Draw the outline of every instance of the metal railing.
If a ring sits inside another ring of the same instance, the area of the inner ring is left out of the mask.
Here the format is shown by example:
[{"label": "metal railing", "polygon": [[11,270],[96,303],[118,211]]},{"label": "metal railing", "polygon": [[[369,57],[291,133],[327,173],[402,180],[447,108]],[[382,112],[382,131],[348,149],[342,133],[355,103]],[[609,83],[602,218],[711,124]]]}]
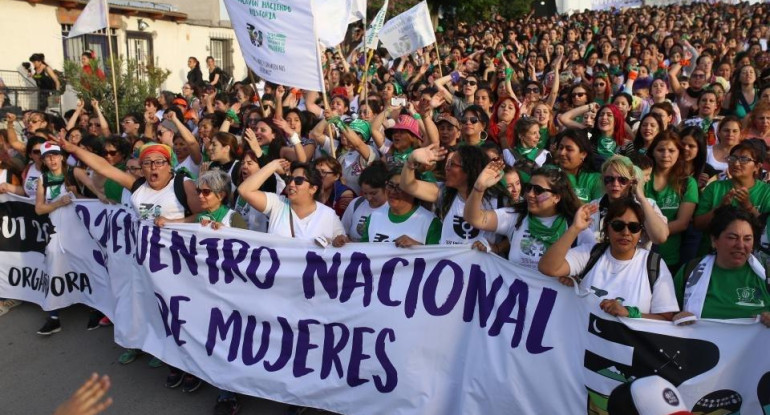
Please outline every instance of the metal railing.
[{"label": "metal railing", "polygon": [[32,110],[39,110],[62,115],[61,94],[59,91],[45,91],[38,89],[33,79],[19,70],[0,70],[0,90],[5,93],[5,97],[4,102],[0,102],[0,113],[13,112],[19,114],[23,111]]}]

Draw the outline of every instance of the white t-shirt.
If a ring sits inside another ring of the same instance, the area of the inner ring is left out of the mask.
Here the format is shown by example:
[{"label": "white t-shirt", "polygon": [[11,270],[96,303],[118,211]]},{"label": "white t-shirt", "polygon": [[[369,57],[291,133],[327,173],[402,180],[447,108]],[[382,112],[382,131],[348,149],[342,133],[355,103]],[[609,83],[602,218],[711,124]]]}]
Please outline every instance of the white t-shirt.
[{"label": "white t-shirt", "polygon": [[359,242],[364,230],[366,220],[374,210],[383,210],[387,212],[388,206],[386,202],[378,208],[372,208],[367,200],[362,197],[359,197],[350,202],[342,217],[342,225],[348,237],[354,242]]},{"label": "white t-shirt", "polygon": [[401,236],[405,235],[421,243],[426,244],[430,227],[433,222],[437,220],[436,216],[425,208],[419,206],[404,222],[396,223],[390,220],[388,209],[383,210],[379,209],[373,212],[370,217],[368,230],[369,242],[392,242]]},{"label": "white t-shirt", "polygon": [[34,164],[31,164],[28,170],[23,184],[24,190],[26,194],[29,198],[35,199],[37,194],[37,182],[42,174],[36,167]]},{"label": "white t-shirt", "polygon": [[[517,160],[511,150],[507,148],[503,150],[503,158],[507,166],[513,166]],[[543,149],[538,151],[540,152],[537,156],[534,161],[538,166],[542,166],[546,161],[550,154],[548,150]]]},{"label": "white t-shirt", "polygon": [[713,146],[707,146],[707,155],[706,162],[712,167],[716,170],[723,172],[727,171],[728,167],[729,167],[727,163],[716,160],[713,153]]},{"label": "white t-shirt", "polygon": [[191,174],[193,178],[199,177],[200,165],[194,162],[191,156],[188,156],[185,160],[179,163],[175,169],[177,172],[184,168]]},{"label": "white t-shirt", "polygon": [[[615,259],[608,248],[583,279],[580,284],[581,288],[592,291],[599,297],[603,299],[622,299],[625,306],[635,306],[643,313],[655,313],[678,312],[679,308],[675,294],[673,280],[668,268],[661,262],[658,277],[651,291],[647,270],[647,258],[650,252],[642,248],[636,249],[633,259],[624,261]],[[566,260],[569,265],[571,276],[577,276],[585,267],[590,257],[591,245],[580,245],[569,250],[566,256]]]},{"label": "white t-shirt", "polygon": [[267,232],[268,228],[268,217],[254,208],[239,196],[236,201],[234,209],[237,212],[243,217],[247,224],[247,229],[259,232]]},{"label": "white t-shirt", "polygon": [[[312,240],[319,236],[330,240],[337,236],[345,233],[341,222],[334,210],[316,201],[316,210],[305,218],[300,218],[292,212],[294,233],[295,238]],[[291,209],[289,200],[285,197],[269,192],[265,192],[266,200],[266,206],[263,212],[269,219],[268,233],[288,237],[292,237],[291,227],[289,222]]]},{"label": "white t-shirt", "polygon": [[369,145],[370,149],[369,159],[364,159],[362,155],[356,150],[351,150],[347,151],[338,158],[342,168],[342,175],[343,183],[351,189],[356,194],[360,194],[361,192],[360,186],[358,180],[363,170],[373,162],[379,158],[379,154],[373,146]]},{"label": "white t-shirt", "polygon": [[[545,245],[540,241],[530,236],[528,218],[524,218],[519,228],[515,228],[519,215],[511,208],[501,208],[494,211],[497,216],[498,227],[495,233],[507,236],[510,242],[509,261],[522,267],[536,271],[538,271],[538,264],[546,249]],[[594,245],[593,235],[589,228],[579,234],[577,242],[579,246],[585,244],[590,247]],[[538,218],[545,226],[551,226],[557,217],[553,216],[551,217]]]},{"label": "white t-shirt", "polygon": [[[464,218],[465,200],[458,194],[454,198],[447,213],[444,217],[442,224],[442,230],[440,244],[448,244],[452,245],[463,244],[471,244],[476,241],[484,239],[491,244],[497,242],[499,239],[494,232],[481,231],[470,225]],[[487,210],[492,210],[497,208],[497,198],[484,198],[482,202],[482,209]],[[445,187],[441,186],[440,197],[436,204],[436,209],[440,209],[443,203],[442,199],[446,194]]]},{"label": "white t-shirt", "polygon": [[[185,211],[184,207],[177,198],[174,189],[174,183],[175,179],[171,178],[166,186],[160,190],[154,190],[145,182],[131,195],[131,204],[134,210],[141,220],[153,220],[159,216],[162,216],[168,219],[181,219],[185,217]],[[185,178],[184,181],[189,181],[189,178]]]}]

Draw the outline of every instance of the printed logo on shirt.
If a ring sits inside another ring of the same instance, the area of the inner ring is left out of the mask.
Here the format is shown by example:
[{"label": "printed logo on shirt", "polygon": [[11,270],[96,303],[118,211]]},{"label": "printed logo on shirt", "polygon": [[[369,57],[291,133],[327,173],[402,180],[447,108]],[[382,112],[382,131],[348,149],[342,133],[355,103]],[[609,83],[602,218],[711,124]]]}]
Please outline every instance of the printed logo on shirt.
[{"label": "printed logo on shirt", "polygon": [[575,187],[574,190],[577,197],[581,200],[588,200],[588,191],[586,190],[587,189]]},{"label": "printed logo on shirt", "polygon": [[679,202],[676,195],[671,193],[658,200],[658,205],[661,210],[665,209],[678,208],[679,206]]},{"label": "printed logo on shirt", "polygon": [[161,215],[161,206],[149,203],[144,203],[139,205],[139,215],[141,220],[146,220],[153,219]]},{"label": "printed logo on shirt", "polygon": [[373,242],[385,242],[389,241],[389,236],[378,233],[376,233],[372,241]]},{"label": "printed logo on shirt", "polygon": [[537,269],[537,264],[546,251],[545,246],[542,242],[532,237],[528,229],[526,230],[522,237],[520,245],[520,250],[522,257],[522,265],[535,269]]},{"label": "printed logo on shirt", "polygon": [[759,298],[757,290],[755,288],[747,287],[743,287],[736,290],[737,294],[737,300],[736,305],[742,306],[753,307],[764,307],[764,301]]},{"label": "printed logo on shirt", "polygon": [[479,235],[480,231],[474,227],[469,224],[462,216],[455,215],[453,218],[453,229],[457,236],[464,239],[468,240],[476,238]]},{"label": "printed logo on shirt", "polygon": [[365,225],[367,220],[370,216],[361,216],[356,226],[356,230],[359,235],[362,235],[365,229]]}]

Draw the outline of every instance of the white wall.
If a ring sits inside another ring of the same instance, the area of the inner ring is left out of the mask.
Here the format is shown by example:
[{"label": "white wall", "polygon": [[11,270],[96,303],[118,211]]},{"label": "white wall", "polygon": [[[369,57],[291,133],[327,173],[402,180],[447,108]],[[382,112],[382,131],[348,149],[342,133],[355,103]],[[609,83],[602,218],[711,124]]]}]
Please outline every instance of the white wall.
[{"label": "white wall", "polygon": [[0,38],[2,42],[0,64],[0,70],[15,70],[34,53],[44,53],[47,63],[56,68],[61,68],[63,61],[63,43],[61,33],[61,27],[56,18],[56,8],[48,5],[32,4],[26,2],[10,0],[0,0]]}]

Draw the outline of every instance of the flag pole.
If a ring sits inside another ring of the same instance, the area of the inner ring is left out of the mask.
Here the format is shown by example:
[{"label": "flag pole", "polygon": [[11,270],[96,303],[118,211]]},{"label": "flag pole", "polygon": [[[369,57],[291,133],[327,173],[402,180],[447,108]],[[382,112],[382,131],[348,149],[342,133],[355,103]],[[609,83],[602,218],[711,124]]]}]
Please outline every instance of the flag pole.
[{"label": "flag pole", "polygon": [[111,72],[115,110],[116,128],[116,132],[119,132],[120,126],[120,119],[118,101],[118,92],[116,80],[114,54],[112,46],[111,31],[109,17],[109,4],[107,0],[102,0],[104,3],[104,8],[106,16],[106,31],[109,55],[110,56]]},{"label": "flag pole", "polygon": [[[331,110],[329,102],[327,90],[325,82],[322,86],[322,92],[321,90],[324,106],[324,113]],[[330,144],[331,156],[336,159],[333,137],[333,130],[331,124],[327,123],[327,130],[330,140]],[[318,54],[319,62],[321,61],[322,53],[322,47],[319,41],[317,49]],[[329,68],[331,68],[331,63],[329,63]],[[331,81],[329,78],[329,84]]]},{"label": "flag pole", "polygon": [[437,40],[434,44],[435,50],[437,54],[438,66],[440,77],[441,78],[443,78],[443,75],[441,58],[438,47]]}]

